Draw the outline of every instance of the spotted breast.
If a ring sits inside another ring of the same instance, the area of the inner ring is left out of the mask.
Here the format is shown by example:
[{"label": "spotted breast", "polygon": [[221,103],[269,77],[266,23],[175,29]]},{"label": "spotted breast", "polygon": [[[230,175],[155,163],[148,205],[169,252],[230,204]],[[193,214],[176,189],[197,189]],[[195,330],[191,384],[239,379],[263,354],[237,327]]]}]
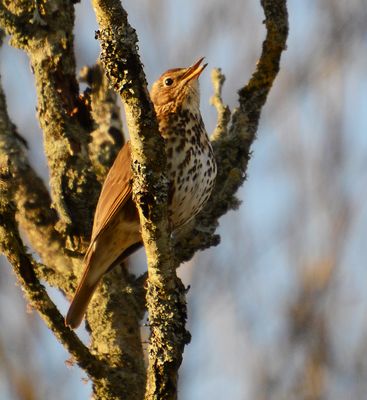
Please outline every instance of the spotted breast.
[{"label": "spotted breast", "polygon": [[176,228],[184,224],[194,217],[202,208],[210,196],[214,183],[217,171],[213,150],[207,135],[203,121],[199,111],[188,106],[183,108],[174,114],[171,114],[167,122],[160,127],[161,134],[166,139],[166,144],[168,176],[171,183],[171,200],[169,206],[172,224]]}]

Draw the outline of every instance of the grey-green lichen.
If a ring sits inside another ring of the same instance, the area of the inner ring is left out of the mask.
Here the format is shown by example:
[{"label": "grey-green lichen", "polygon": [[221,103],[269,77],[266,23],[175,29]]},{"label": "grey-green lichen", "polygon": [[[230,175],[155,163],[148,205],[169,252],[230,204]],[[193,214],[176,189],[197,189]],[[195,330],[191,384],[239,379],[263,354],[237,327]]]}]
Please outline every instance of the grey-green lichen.
[{"label": "grey-green lichen", "polygon": [[[4,5],[0,7],[0,21],[11,36],[11,44],[22,49],[28,54],[35,79],[38,102],[37,110],[40,123],[44,136],[45,149],[50,171],[50,185],[53,205],[58,214],[58,229],[64,234],[81,238],[73,243],[80,242],[80,251],[90,232],[94,206],[97,199],[99,186],[88,156],[88,136],[91,129],[91,118],[88,110],[80,100],[78,84],[75,75],[75,62],[73,50],[73,42],[74,8],[72,3],[60,1],[42,2],[25,1],[12,4],[7,10]],[[35,24],[33,18],[35,6],[45,24]]]},{"label": "grey-green lichen", "polygon": [[[133,192],[140,216],[142,235],[146,251],[148,264],[148,290],[146,299],[149,316],[152,320],[149,354],[150,354],[147,376],[147,389],[145,398],[157,398],[158,391],[160,398],[173,398],[177,392],[177,372],[182,360],[182,352],[187,339],[187,333],[185,328],[186,316],[186,307],[184,289],[176,275],[177,264],[172,256],[167,212],[168,184],[165,174],[166,161],[163,141],[159,134],[158,126],[152,104],[147,90],[145,78],[137,51],[137,35],[128,23],[126,13],[117,0],[94,0],[93,4],[96,11],[99,28],[98,37],[101,42],[101,60],[114,88],[119,92],[124,105],[131,142],[132,156],[132,165],[134,176]],[[167,307],[157,307],[164,303]]]},{"label": "grey-green lichen", "polygon": [[247,167],[251,154],[251,145],[255,139],[261,112],[273,82],[279,70],[281,53],[285,50],[288,33],[288,16],[285,0],[263,0],[262,4],[266,17],[265,21],[267,32],[263,45],[263,49],[255,71],[247,85],[239,91],[239,106],[232,113],[230,121],[225,105],[221,104],[220,90],[224,80],[219,70],[212,75],[215,90],[214,99],[219,118],[212,143],[218,166],[216,185],[210,199],[204,209],[196,218],[190,226],[186,228],[175,237],[175,257],[181,262],[190,259],[197,250],[206,248],[219,243],[220,239],[215,233],[218,222],[218,218],[230,210],[238,208],[239,202],[235,194],[245,180]]},{"label": "grey-green lichen", "polygon": [[0,157],[0,252],[6,256],[13,268],[18,280],[21,285],[26,298],[30,305],[38,311],[46,324],[65,347],[87,372],[93,371],[100,374],[102,369],[95,358],[90,355],[89,351],[79,339],[74,332],[64,326],[63,317],[49,297],[43,285],[41,285],[35,271],[38,271],[37,265],[27,252],[20,237],[15,218],[16,208],[12,200],[14,194],[14,190],[9,160],[3,152]]},{"label": "grey-green lichen", "polygon": [[[45,146],[51,177],[52,200],[57,212],[52,209],[50,197],[36,177],[28,183],[36,183],[32,189],[20,182],[18,190],[11,194],[20,214],[19,223],[26,228],[26,233],[34,238],[31,242],[48,266],[33,264],[38,276],[59,287],[66,293],[71,293],[75,285],[72,268],[78,274],[79,258],[76,252],[64,252],[66,240],[64,233],[71,237],[69,248],[74,248],[82,251],[90,230],[94,207],[99,188],[88,153],[89,133],[94,127],[88,110],[80,100],[78,85],[76,81],[72,30],[74,19],[73,4],[57,1],[44,3],[40,11],[42,19],[47,22],[47,27],[40,25],[29,25],[29,11],[23,1],[23,11],[17,13],[13,10],[6,12],[5,19],[10,15],[14,16],[3,25],[12,36],[11,43],[25,50],[29,56],[35,77],[38,100],[38,115],[44,135]],[[135,304],[125,302],[120,309],[124,310],[120,325],[122,325],[127,313],[130,309],[131,320],[135,320],[135,324],[127,324],[125,331],[121,329],[104,327],[104,335],[97,336],[98,331],[94,334],[93,341],[103,347],[103,341],[111,354],[121,352],[121,359],[135,359],[135,363],[126,362],[119,365],[108,357],[93,357],[85,346],[79,346],[76,335],[70,329],[65,327],[63,319],[52,303],[44,310],[46,292],[40,292],[40,302],[30,302],[40,313],[57,337],[70,352],[75,362],[85,369],[95,385],[99,384],[117,399],[122,397],[122,388],[144,387],[145,378],[138,322],[143,312],[137,312]],[[26,153],[18,151],[14,156],[14,161],[30,170],[24,177],[31,177],[33,172],[26,164],[27,160]],[[7,242],[3,240],[3,251],[16,269],[18,264],[16,259],[12,258],[12,246],[4,246]],[[50,223],[45,224],[44,229],[40,225],[41,214],[50,215]],[[15,141],[16,131],[8,128],[6,141]],[[19,275],[18,278],[28,294],[30,284]],[[27,206],[32,199],[38,218],[30,212]],[[101,307],[95,321],[99,322],[106,312],[106,308]],[[120,287],[115,276],[114,286],[109,288],[109,292],[117,292]],[[18,170],[13,168],[11,173],[18,178],[25,175],[18,174]],[[55,273],[63,263],[62,258],[65,262],[62,274]],[[110,339],[114,334],[119,339],[113,346]],[[4,146],[0,155],[11,153]],[[4,15],[0,5],[0,25]],[[44,233],[43,247],[38,238]],[[131,378],[134,374],[139,378],[137,383]],[[56,224],[62,234],[54,229]],[[39,196],[45,195],[42,203]],[[35,275],[35,284],[40,284]],[[52,314],[47,312],[54,306]],[[51,259],[52,251],[57,252]],[[61,275],[64,281],[58,281]],[[115,319],[120,315],[116,311]],[[121,372],[115,373],[124,366]]]},{"label": "grey-green lichen", "polygon": [[81,80],[89,85],[85,95],[86,99],[90,102],[92,116],[95,122],[95,127],[91,134],[91,139],[89,145],[89,155],[98,179],[101,184],[103,183],[108,171],[112,164],[119,150],[124,143],[124,139],[120,114],[120,109],[117,103],[117,97],[116,92],[112,89],[100,63],[99,62],[91,67],[84,67],[80,72],[80,76]]}]

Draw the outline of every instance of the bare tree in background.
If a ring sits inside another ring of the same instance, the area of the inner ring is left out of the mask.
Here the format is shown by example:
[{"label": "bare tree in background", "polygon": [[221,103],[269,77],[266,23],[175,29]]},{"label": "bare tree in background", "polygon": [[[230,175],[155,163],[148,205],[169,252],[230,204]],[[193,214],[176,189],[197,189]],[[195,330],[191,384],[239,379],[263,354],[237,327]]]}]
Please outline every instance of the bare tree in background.
[{"label": "bare tree in background", "polygon": [[[88,93],[80,94],[76,76],[73,44],[74,4],[62,2],[1,2],[0,7],[0,25],[11,38],[11,44],[25,51],[30,60],[37,90],[39,123],[43,131],[46,155],[50,173],[51,194],[27,161],[26,145],[8,116],[4,93],[0,91],[0,233],[1,249],[12,265],[30,305],[38,311],[48,326],[72,356],[72,360],[85,370],[92,382],[95,398],[118,399],[177,399],[177,372],[182,360],[183,349],[190,339],[185,327],[186,317],[185,289],[175,273],[180,263],[190,259],[196,251],[218,244],[220,239],[215,233],[218,218],[238,205],[235,193],[244,180],[252,144],[258,127],[260,113],[279,68],[280,55],[285,48],[288,30],[286,0],[262,0],[267,33],[256,69],[247,85],[239,89],[239,106],[231,113],[222,101],[221,93],[224,77],[218,69],[213,72],[214,95],[212,101],[218,113],[218,122],[212,137],[217,162],[220,167],[215,190],[205,209],[196,219],[172,240],[167,228],[167,189],[164,183],[164,154],[153,109],[147,91],[145,77],[137,50],[137,37],[119,0],[93,0],[99,27],[98,35],[101,45],[101,64],[83,72],[83,78],[90,86]],[[58,288],[67,296],[73,293],[90,233],[94,210],[101,183],[122,141],[121,123],[116,113],[116,97],[107,86],[105,73],[124,105],[133,150],[134,194],[141,221],[143,239],[147,255],[148,274],[136,279],[123,268],[117,268],[106,276],[87,313],[87,325],[92,341],[88,349],[74,333],[64,326],[63,318],[39,281],[43,281]],[[140,334],[140,322],[147,306],[150,327],[149,362],[146,368]],[[41,263],[27,253],[19,232],[20,227],[39,256]]]}]

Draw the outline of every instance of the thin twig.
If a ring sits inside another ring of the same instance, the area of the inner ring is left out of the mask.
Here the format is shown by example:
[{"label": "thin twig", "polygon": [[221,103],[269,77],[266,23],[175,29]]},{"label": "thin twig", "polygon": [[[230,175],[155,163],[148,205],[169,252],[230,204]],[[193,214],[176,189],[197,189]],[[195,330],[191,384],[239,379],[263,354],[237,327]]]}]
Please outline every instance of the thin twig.
[{"label": "thin twig", "polygon": [[211,140],[216,140],[222,135],[226,135],[228,132],[228,124],[230,120],[231,113],[229,107],[224,104],[222,97],[222,89],[225,81],[225,77],[219,68],[212,69],[211,75],[214,92],[213,96],[211,97],[210,102],[217,110],[217,122],[216,127],[212,135]]},{"label": "thin twig", "polygon": [[239,107],[233,111],[228,135],[215,135],[212,143],[216,157],[218,168],[217,182],[211,197],[206,206],[193,223],[175,238],[175,256],[180,262],[189,260],[197,250],[202,250],[219,243],[220,239],[215,232],[218,225],[218,219],[231,209],[235,209],[239,206],[239,202],[235,194],[246,178],[247,165],[251,155],[251,145],[255,139],[261,112],[266,100],[267,96],[279,70],[281,54],[286,48],[286,42],[288,34],[288,18],[286,0],[263,0],[261,3],[265,13],[265,22],[267,30],[260,58],[257,64],[256,69],[247,85],[239,91]]}]

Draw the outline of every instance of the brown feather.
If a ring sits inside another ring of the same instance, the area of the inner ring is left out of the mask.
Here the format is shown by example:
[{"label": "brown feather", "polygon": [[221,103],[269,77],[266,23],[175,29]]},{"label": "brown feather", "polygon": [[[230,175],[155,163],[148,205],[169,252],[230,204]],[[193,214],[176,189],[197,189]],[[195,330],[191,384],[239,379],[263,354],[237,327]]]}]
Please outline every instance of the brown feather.
[{"label": "brown feather", "polygon": [[73,329],[77,328],[81,323],[91,298],[97,287],[100,281],[100,279],[95,282],[91,285],[87,284],[85,280],[87,276],[87,269],[83,275],[81,282],[79,284],[78,289],[74,296],[73,300],[70,306],[67,314],[65,318],[65,324]]},{"label": "brown feather", "polygon": [[109,172],[103,185],[95,212],[93,227],[91,241],[92,244],[101,232],[110,222],[116,214],[132,196],[132,172],[130,167],[131,163],[131,153],[130,144],[128,141],[120,151],[117,156],[114,163]]},{"label": "brown feather", "polygon": [[80,324],[89,302],[97,286],[103,275],[117,260],[121,261],[128,255],[139,248],[141,243],[141,238],[139,230],[139,220],[132,196],[132,181],[130,145],[128,141],[119,153],[104,182],[96,209],[91,241],[84,258],[84,272],[75,294],[69,310],[65,320],[66,324],[74,328]]}]

